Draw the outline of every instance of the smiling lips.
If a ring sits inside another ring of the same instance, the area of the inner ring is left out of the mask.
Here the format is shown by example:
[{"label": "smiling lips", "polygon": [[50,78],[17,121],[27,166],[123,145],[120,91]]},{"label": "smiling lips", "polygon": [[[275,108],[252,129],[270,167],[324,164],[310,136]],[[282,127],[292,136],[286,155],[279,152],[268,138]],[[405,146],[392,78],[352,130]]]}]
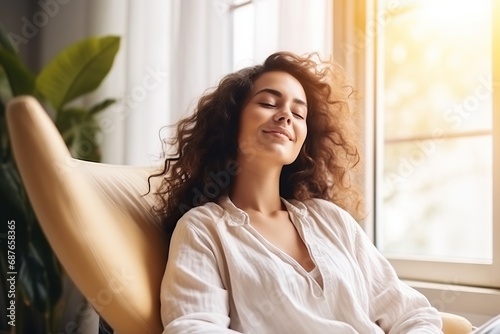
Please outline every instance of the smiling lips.
[{"label": "smiling lips", "polygon": [[290,134],[286,129],[282,128],[273,128],[269,129],[263,130],[264,133],[269,134],[276,134],[285,137],[289,140],[292,141],[291,135]]}]

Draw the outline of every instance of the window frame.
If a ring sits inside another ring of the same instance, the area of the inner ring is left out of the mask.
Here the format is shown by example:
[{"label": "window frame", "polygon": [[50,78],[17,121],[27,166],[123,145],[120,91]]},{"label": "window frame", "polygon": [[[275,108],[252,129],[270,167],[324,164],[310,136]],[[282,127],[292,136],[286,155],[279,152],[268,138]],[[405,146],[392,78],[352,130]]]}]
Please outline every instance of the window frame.
[{"label": "window frame", "polygon": [[[500,207],[493,205],[493,222],[492,226],[493,250],[492,263],[466,262],[444,260],[440,261],[422,260],[414,258],[390,255],[388,259],[395,268],[401,278],[437,282],[448,284],[471,285],[492,288],[500,288]],[[500,199],[500,159],[499,155],[500,147],[499,143],[500,139],[498,112],[493,112],[500,107],[499,88],[494,86],[492,97],[493,119],[492,137],[493,141],[493,203],[498,203]],[[377,186],[377,182],[382,179],[383,168],[381,159],[377,159],[383,146],[382,127],[383,116],[374,119],[376,145],[374,154],[376,159],[374,180],[375,184],[375,212],[374,225],[380,220],[380,208],[382,204],[381,188]],[[378,44],[377,37],[382,35],[383,26],[377,23],[374,44],[374,61],[375,89],[381,86],[382,75],[377,75],[377,60],[382,58],[382,50],[377,48]],[[492,42],[494,46],[492,56],[492,70],[493,82],[500,82],[500,69],[493,59],[500,59],[498,52],[498,44],[493,43],[498,31],[493,27]],[[383,107],[375,94],[375,115],[383,114]],[[493,6],[498,6],[498,2],[493,1]],[[377,2],[374,0],[374,9],[376,8]],[[377,20],[377,14],[371,18]],[[492,24],[496,21],[492,16]],[[376,244],[377,237],[373,240]],[[494,15],[495,10],[490,14]]]}]

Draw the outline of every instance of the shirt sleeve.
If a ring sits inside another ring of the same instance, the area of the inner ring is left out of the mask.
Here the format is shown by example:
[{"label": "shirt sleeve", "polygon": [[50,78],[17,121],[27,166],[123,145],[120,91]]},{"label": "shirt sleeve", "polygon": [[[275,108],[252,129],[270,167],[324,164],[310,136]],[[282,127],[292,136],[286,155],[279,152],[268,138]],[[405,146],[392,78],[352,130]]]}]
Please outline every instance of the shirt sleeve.
[{"label": "shirt sleeve", "polygon": [[210,244],[187,220],[181,218],[175,229],[171,239],[167,264],[161,287],[161,316],[164,327],[163,334],[192,333],[238,333],[228,328],[230,324],[229,311],[228,293],[223,284],[218,268],[217,260]]},{"label": "shirt sleeve", "polygon": [[426,297],[400,280],[391,264],[372,243],[358,224],[350,215],[344,213],[342,217],[347,219],[354,230],[354,252],[360,268],[363,273],[370,298],[369,305],[370,309],[369,314],[371,319],[387,333],[396,333],[400,334],[411,333],[427,334],[442,333],[441,328],[442,324],[440,316],[436,309],[432,307]]}]

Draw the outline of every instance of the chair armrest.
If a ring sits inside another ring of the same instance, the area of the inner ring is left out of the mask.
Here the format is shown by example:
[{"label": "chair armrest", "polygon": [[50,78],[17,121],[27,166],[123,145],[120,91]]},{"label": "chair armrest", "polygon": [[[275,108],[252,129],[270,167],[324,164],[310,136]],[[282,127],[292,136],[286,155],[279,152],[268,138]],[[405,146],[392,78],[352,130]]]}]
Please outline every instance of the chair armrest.
[{"label": "chair armrest", "polygon": [[472,332],[473,328],[472,324],[465,318],[461,316],[449,313],[444,312],[440,312],[441,317],[443,323],[442,330],[444,334],[468,334]]}]

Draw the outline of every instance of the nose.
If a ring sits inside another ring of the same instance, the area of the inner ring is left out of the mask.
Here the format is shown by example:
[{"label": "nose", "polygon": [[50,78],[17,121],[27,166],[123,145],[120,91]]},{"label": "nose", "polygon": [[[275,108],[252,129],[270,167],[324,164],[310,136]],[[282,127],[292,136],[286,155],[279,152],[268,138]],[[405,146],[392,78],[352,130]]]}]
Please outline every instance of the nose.
[{"label": "nose", "polygon": [[291,111],[286,109],[282,109],[280,112],[276,113],[274,117],[274,121],[279,122],[284,122],[288,125],[290,125],[292,116]]}]

